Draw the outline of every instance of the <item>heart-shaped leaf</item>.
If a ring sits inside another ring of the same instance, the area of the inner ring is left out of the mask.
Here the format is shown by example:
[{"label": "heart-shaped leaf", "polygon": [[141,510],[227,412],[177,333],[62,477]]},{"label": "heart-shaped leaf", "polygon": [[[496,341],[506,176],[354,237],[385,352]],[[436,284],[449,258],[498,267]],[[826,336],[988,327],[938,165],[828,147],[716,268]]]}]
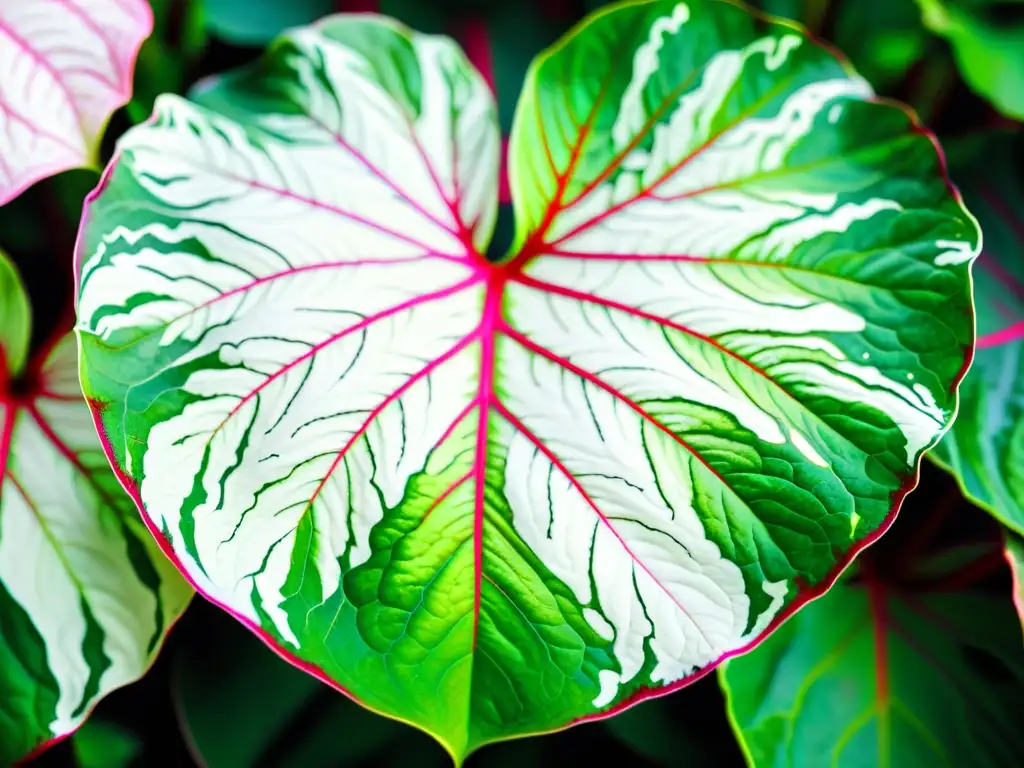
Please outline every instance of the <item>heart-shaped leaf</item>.
[{"label": "heart-shaped leaf", "polygon": [[210,84],[191,102],[164,96],[152,123],[129,131],[86,212],[78,257],[83,384],[105,432],[109,456],[151,523],[198,587],[302,665],[379,711],[405,719],[435,734],[458,757],[488,741],[558,728],[687,684],[828,585],[852,553],[881,532],[915,478],[920,457],[947,426],[973,332],[967,269],[978,244],[976,227],[944,181],[934,144],[904,110],[876,101],[863,81],[792,28],[754,18],[729,2],[628,3],[599,13],[532,65],[514,122],[509,163],[518,234],[511,255],[496,264],[483,256],[495,219],[499,138],[491,96],[454,44],[378,18],[340,16],[285,35],[257,65]]},{"label": "heart-shaped leaf", "polygon": [[0,137],[0,206],[38,180],[68,169],[96,163],[100,139],[111,113],[130,98],[133,67],[140,47],[152,28],[152,15],[146,0],[0,0]]},{"label": "heart-shaped leaf", "polygon": [[937,590],[894,585],[864,567],[861,572],[803,610],[753,652],[724,664],[719,675],[728,696],[730,718],[751,765],[763,768],[815,765],[846,766],[974,766],[990,768],[1016,764],[1024,750],[1024,737],[1016,715],[1024,673],[1024,649],[1012,606],[1008,598],[979,588],[951,589],[949,580]]},{"label": "heart-shaped leaf", "polygon": [[961,388],[961,403],[955,424],[933,453],[933,458],[957,477],[967,496],[993,513],[1002,522],[1019,534],[1024,533],[1024,214],[1024,155],[1014,149],[1015,136],[995,134],[983,136],[957,149],[956,179],[985,231],[984,250],[973,271],[977,313],[978,343],[972,368]]},{"label": "heart-shaped leaf", "polygon": [[0,692],[0,764],[7,765],[75,730],[103,695],[141,676],[150,665],[168,629],[185,608],[192,593],[148,533],[107,463],[78,383],[76,340],[69,334],[37,362],[24,363],[29,337],[28,302],[12,265],[0,253],[0,319],[15,321],[0,323]]}]

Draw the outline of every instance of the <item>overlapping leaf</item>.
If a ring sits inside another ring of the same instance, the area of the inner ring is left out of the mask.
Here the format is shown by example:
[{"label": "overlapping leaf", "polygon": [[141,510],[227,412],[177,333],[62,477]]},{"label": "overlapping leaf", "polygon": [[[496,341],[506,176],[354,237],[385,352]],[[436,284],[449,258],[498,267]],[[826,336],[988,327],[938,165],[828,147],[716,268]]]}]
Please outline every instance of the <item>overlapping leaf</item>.
[{"label": "overlapping leaf", "polygon": [[1024,0],[917,0],[925,25],[937,34],[947,39],[952,47],[961,73],[971,88],[990,101],[1001,111],[1013,118],[1024,118]]},{"label": "overlapping leaf", "polygon": [[956,179],[986,233],[984,251],[974,270],[978,342],[972,369],[962,386],[960,409],[954,427],[931,455],[957,477],[966,495],[992,512],[1003,523],[1019,534],[1024,533],[1024,157],[1014,150],[1014,136],[992,134],[962,148],[963,162],[956,162]]},{"label": "overlapping leaf", "polygon": [[12,265],[0,256],[0,370],[0,692],[0,764],[6,765],[76,729],[102,695],[140,676],[148,667],[169,628],[187,604],[191,591],[150,537],[106,461],[78,384],[76,342],[70,334],[37,363],[24,364],[29,336],[28,304]]},{"label": "overlapping leaf", "polygon": [[1024,738],[1015,715],[1024,678],[1024,650],[1011,603],[1006,597],[976,589],[930,592],[895,587],[863,572],[804,609],[751,654],[729,661],[721,673],[734,726],[752,767],[763,768],[815,765],[846,766],[914,766],[923,765],[997,767],[1015,764],[1024,750]]},{"label": "overlapping leaf", "polygon": [[40,179],[67,169],[96,163],[99,141],[111,113],[129,100],[135,58],[153,23],[147,0],[0,0],[0,139],[0,206]]},{"label": "overlapping leaf", "polygon": [[152,123],[130,131],[87,211],[79,256],[79,323],[83,384],[105,432],[108,452],[150,522],[198,587],[311,671],[378,709],[436,734],[456,757],[492,740],[558,728],[684,684],[762,634],[774,621],[829,584],[839,564],[882,529],[913,480],[919,458],[946,428],[973,333],[967,272],[977,244],[977,228],[948,189],[931,141],[903,110],[876,102],[865,82],[790,27],[766,23],[725,2],[632,3],[600,13],[532,66],[516,116],[508,158],[517,223],[516,247],[501,264],[483,258],[495,218],[499,138],[489,90],[449,40],[415,34],[384,19],[337,17],[285,35],[256,66],[206,86],[192,102],[165,96]]}]

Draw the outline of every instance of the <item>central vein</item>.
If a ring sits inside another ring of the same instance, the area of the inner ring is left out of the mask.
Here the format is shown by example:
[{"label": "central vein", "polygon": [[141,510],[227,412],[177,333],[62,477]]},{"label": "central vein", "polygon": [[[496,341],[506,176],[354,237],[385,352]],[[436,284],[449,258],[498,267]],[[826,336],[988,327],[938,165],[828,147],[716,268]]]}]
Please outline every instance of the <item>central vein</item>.
[{"label": "central vein", "polygon": [[495,338],[501,318],[501,304],[504,288],[507,278],[503,270],[493,269],[488,273],[481,322],[479,327],[480,349],[480,380],[477,398],[478,416],[477,438],[473,472],[475,480],[474,527],[474,648],[479,619],[482,572],[482,550],[485,480],[487,458],[489,418],[494,401],[494,376]]}]

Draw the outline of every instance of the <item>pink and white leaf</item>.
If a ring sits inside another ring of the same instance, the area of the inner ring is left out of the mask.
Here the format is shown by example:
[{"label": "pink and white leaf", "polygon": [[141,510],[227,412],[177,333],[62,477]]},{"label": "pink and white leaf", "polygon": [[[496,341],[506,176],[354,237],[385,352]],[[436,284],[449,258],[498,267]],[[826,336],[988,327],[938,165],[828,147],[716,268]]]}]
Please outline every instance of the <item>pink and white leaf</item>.
[{"label": "pink and white leaf", "polygon": [[37,181],[65,170],[96,164],[96,152],[110,114],[130,99],[134,64],[140,47],[152,30],[152,14],[146,0],[0,0],[0,137],[0,205],[5,204]]}]

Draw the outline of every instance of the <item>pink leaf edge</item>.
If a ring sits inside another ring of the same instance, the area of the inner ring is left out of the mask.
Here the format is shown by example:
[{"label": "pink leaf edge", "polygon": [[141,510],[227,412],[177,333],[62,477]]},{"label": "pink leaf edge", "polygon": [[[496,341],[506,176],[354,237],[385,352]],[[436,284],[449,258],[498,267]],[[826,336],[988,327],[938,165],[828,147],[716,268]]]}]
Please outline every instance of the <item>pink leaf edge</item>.
[{"label": "pink leaf edge", "polygon": [[5,205],[37,182],[59,173],[94,163],[99,141],[111,114],[130,100],[133,91],[135,63],[143,44],[153,31],[153,12],[145,0],[28,0],[0,8],[0,61],[5,71],[25,70],[23,78],[5,77],[0,83],[0,206]]}]

